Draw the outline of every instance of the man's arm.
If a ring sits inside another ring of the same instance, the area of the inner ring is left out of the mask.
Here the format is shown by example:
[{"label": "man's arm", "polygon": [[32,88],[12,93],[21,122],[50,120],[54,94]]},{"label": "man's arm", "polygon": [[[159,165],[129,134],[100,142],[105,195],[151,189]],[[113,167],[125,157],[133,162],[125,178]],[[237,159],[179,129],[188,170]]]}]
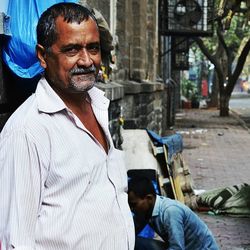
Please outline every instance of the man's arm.
[{"label": "man's arm", "polygon": [[175,249],[173,250],[181,249],[185,250],[185,237],[184,233],[183,216],[183,212],[179,207],[175,206],[169,206],[164,212],[162,216],[164,216],[162,218],[164,222],[164,226],[165,232],[168,236],[169,242],[168,241],[169,246],[168,250]]},{"label": "man's arm", "polygon": [[40,166],[37,148],[31,135],[28,135],[21,131],[16,131],[8,135],[2,136],[0,140],[0,221],[0,239],[2,243],[2,250],[9,249],[33,249],[35,242],[35,229],[40,201],[42,182],[42,173]]}]

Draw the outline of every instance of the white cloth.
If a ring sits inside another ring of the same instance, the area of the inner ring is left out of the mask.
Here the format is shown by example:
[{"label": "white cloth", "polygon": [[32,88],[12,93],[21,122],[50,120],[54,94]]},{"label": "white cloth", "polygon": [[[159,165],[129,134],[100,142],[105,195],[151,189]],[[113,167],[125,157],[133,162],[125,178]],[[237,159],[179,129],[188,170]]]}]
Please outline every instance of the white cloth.
[{"label": "white cloth", "polygon": [[121,151],[114,148],[108,128],[108,116],[107,109],[110,102],[103,96],[103,92],[94,87],[89,92],[92,108],[99,123],[102,127],[109,142],[110,147],[108,156],[100,145],[86,129],[80,121],[65,105],[59,97],[43,78],[39,83],[36,91],[11,117],[6,124],[0,136],[0,240],[2,244],[2,250],[9,249],[13,249],[64,250],[123,250],[134,249],[134,227],[131,213],[127,201],[127,176]]}]

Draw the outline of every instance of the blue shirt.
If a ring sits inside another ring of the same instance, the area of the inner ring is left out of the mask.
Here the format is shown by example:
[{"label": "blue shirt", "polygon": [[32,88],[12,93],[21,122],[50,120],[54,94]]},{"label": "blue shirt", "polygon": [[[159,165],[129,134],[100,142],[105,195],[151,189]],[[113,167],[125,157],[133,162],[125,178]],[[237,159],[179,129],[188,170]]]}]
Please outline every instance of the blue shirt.
[{"label": "blue shirt", "polygon": [[219,249],[211,232],[206,225],[190,208],[176,200],[172,200],[168,198],[160,196],[156,196],[156,200],[151,219],[149,223],[164,241],[168,242],[169,246],[168,250],[169,249],[202,250],[210,249],[208,250],[215,250]]}]

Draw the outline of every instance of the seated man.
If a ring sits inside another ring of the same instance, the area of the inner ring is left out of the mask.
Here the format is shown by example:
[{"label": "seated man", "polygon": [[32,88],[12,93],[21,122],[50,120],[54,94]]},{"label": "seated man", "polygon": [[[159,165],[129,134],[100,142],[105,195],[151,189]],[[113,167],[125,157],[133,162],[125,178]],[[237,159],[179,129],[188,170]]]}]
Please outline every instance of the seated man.
[{"label": "seated man", "polygon": [[[143,217],[145,220],[167,244],[167,247],[158,247],[153,249],[171,249],[202,250],[206,249],[213,250],[219,249],[211,232],[203,221],[188,207],[178,201],[161,196],[156,195],[152,182],[148,179],[144,178],[134,178],[130,180],[128,188],[128,198],[130,207],[135,216]],[[140,248],[142,239],[140,239],[135,249],[148,249],[144,247]]]}]

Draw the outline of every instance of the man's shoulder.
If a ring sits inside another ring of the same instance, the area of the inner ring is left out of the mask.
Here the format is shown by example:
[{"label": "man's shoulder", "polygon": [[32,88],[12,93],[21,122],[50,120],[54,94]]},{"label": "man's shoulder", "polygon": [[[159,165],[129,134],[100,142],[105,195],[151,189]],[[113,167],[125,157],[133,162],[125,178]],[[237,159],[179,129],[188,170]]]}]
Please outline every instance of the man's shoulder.
[{"label": "man's shoulder", "polygon": [[13,131],[19,130],[27,128],[34,123],[34,122],[37,118],[38,114],[37,105],[35,96],[33,93],[33,95],[29,97],[26,101],[17,108],[9,118],[6,123],[2,130],[1,134],[5,134],[9,133]]},{"label": "man's shoulder", "polygon": [[183,204],[176,200],[168,198],[169,197],[159,196],[159,207],[164,210],[165,209],[175,209],[177,207],[183,207],[184,204]]}]

